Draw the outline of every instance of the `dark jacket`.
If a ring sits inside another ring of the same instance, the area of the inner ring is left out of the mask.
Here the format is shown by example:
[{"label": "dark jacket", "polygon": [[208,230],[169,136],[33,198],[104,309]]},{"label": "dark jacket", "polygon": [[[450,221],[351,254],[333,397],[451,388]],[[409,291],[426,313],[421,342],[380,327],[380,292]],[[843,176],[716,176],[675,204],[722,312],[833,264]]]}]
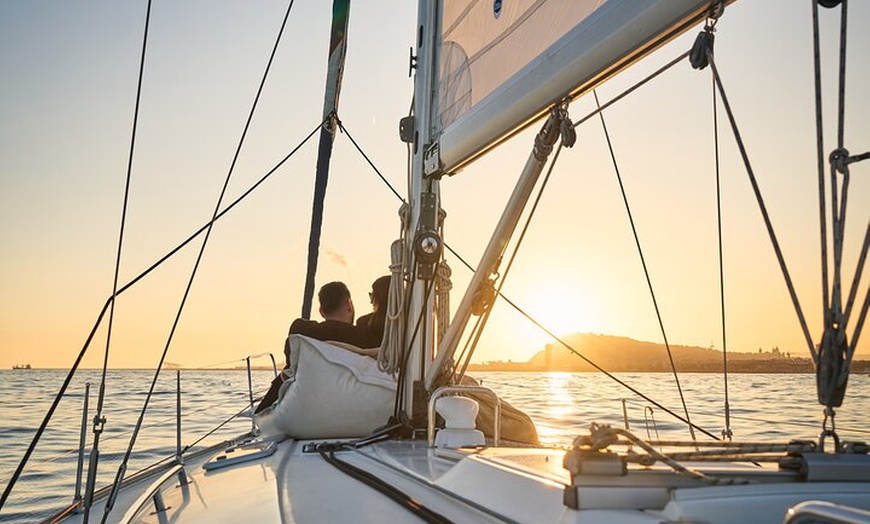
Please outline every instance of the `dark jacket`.
[{"label": "dark jacket", "polygon": [[[334,341],[346,343],[362,348],[372,348],[380,346],[383,330],[382,325],[379,333],[374,332],[368,323],[354,325],[335,320],[326,320],[319,322],[299,318],[290,325],[289,334],[298,334],[324,341]],[[286,365],[289,366],[290,360],[289,349],[289,340],[285,345],[285,353]]]}]

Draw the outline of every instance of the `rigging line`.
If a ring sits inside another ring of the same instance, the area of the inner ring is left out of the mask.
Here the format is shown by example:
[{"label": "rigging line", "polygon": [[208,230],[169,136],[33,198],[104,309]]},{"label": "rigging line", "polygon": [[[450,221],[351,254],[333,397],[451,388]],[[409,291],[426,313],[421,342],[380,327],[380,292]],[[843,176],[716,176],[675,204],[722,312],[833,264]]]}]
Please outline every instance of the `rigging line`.
[{"label": "rigging line", "polygon": [[62,384],[60,389],[54,399],[46,414],[21,459],[3,493],[0,497],[0,510],[4,506],[13,488],[17,482],[31,456],[49,423],[56,409],[63,397],[101,323],[104,316],[114,298],[110,297],[106,302],[98,315],[97,319],[84,344]]},{"label": "rigging line", "polygon": [[[501,295],[501,291],[516,258],[540,203],[541,199],[550,179],[563,147],[562,141],[560,141],[551,159],[549,168],[539,187],[536,197],[527,215],[522,229],[513,248],[513,250],[503,273],[501,273],[498,286],[496,290],[496,296]],[[486,325],[494,307],[493,303],[485,312],[483,316],[480,328],[476,335],[467,357],[462,367],[460,377],[464,375],[466,369],[472,357],[480,337]]]},{"label": "rigging line", "polygon": [[[412,335],[407,347],[403,353],[397,382],[396,397],[394,404],[394,416],[398,418],[399,414],[404,408],[404,396],[403,391],[408,372],[407,366],[411,351],[410,350],[416,339],[428,307],[423,307],[418,315]],[[428,303],[431,293],[434,288],[435,279],[432,278],[424,289],[423,304]],[[408,287],[409,301],[412,294],[414,285],[416,280],[410,282]],[[440,262],[436,264],[436,271],[438,266]]]},{"label": "rigging line", "polygon": [[841,292],[841,278],[842,258],[845,224],[846,197],[848,192],[849,178],[847,167],[843,167],[844,175],[842,189],[838,191],[837,173],[839,168],[838,163],[835,157],[839,158],[843,150],[839,149],[831,154],[830,180],[831,184],[833,253],[833,267],[832,302],[830,306],[834,310],[830,312],[832,322],[841,323],[841,318],[833,318],[833,315],[841,315],[842,311]]},{"label": "rigging line", "polygon": [[713,71],[716,85],[720,95],[742,158],[769,236],[782,272],[806,341],[814,362],[818,363],[818,356],[811,338],[804,315],[797,296],[772,224],[746,150],[735,119],[722,84],[720,76],[712,54],[708,53],[709,63]]},{"label": "rigging line", "polygon": [[631,386],[603,368],[579,352],[559,336],[548,329],[524,311],[507,297],[503,295],[500,297],[509,304],[516,310],[549,336],[579,358],[583,360],[598,371],[641,398],[652,404],[677,419],[691,426],[715,440],[720,440],[718,437],[699,426],[684,418],[665,406]]},{"label": "rigging line", "polygon": [[247,403],[243,408],[228,418],[200,437],[192,443],[187,445],[183,448],[182,453],[184,453],[204,440],[219,430],[224,426],[233,420],[237,418],[243,413],[249,410],[250,407]]},{"label": "rigging line", "polygon": [[229,364],[236,364],[240,362],[245,362],[245,358],[239,358],[226,361],[207,364],[202,364],[194,366],[192,369],[202,369],[217,368],[220,366],[225,366]]},{"label": "rigging line", "polygon": [[[144,26],[133,118],[128,157],[121,217],[113,280],[112,296],[116,296],[118,289],[119,278],[125,228],[129,201],[130,187],[140,108],[152,2],[148,0]],[[111,300],[110,304],[106,340],[97,405],[92,424],[93,441],[91,454],[89,458],[88,473],[86,481],[83,522],[87,524],[90,515],[90,511],[96,480],[99,457],[99,446],[100,438],[105,426],[106,418],[102,415],[104,406],[106,378],[111,344],[112,329],[114,324],[115,300]]]},{"label": "rigging line", "polygon": [[722,436],[730,441],[732,434],[730,420],[730,407],[728,381],[728,364],[725,293],[724,272],[724,255],[722,225],[721,191],[720,148],[718,128],[718,108],[715,85],[711,77],[712,108],[714,143],[714,152],[717,210],[718,245],[719,267],[720,303],[723,355],[725,428]]},{"label": "rigging line", "polygon": [[213,219],[202,226],[190,236],[119,289],[114,295],[108,298],[98,315],[92,328],[38,429],[22,458],[3,494],[0,498],[0,508],[2,508],[46,428],[70,384],[98,329],[112,301],[175,255],[195,239],[213,223],[222,218],[251,194],[264,182],[274,174],[278,169],[307,143],[321,127],[321,122],[287,155]]},{"label": "rigging line", "polygon": [[[141,101],[142,89],[152,2],[149,0],[147,4],[145,22],[139,68],[131,134],[126,173],[123,201],[113,280],[112,296],[116,295],[118,290],[120,269],[127,213],[128,209],[131,179]],[[104,388],[111,342],[111,337],[114,320],[115,301],[113,300],[110,305],[107,329],[107,336],[101,378],[101,383],[96,412],[98,417],[102,410],[104,402]]]},{"label": "rigging line", "polygon": [[848,322],[857,293],[863,271],[864,266],[870,245],[870,222],[869,220],[865,232],[864,241],[858,260],[844,314],[844,325],[848,325]]},{"label": "rigging line", "polygon": [[356,149],[362,156],[378,176],[397,198],[404,204],[405,200],[389,181],[385,177],[358,144],[347,130],[342,122],[339,119],[338,126],[341,132],[347,135],[349,139]]},{"label": "rigging line", "polygon": [[838,105],[838,148],[842,149],[844,146],[845,122],[845,99],[846,77],[846,62],[847,40],[847,23],[848,19],[847,10],[848,0],[843,0],[840,4],[841,11],[840,32],[840,56],[839,78]]},{"label": "rigging line", "polygon": [[[846,209],[849,181],[849,171],[846,161],[847,152],[844,148],[845,118],[845,85],[846,63],[847,9],[847,2],[840,2],[841,8],[838,101],[838,111],[837,148],[830,157],[831,167],[831,173],[834,256],[833,306],[835,310],[831,312],[831,316],[838,315],[830,320],[841,326],[842,316],[842,301],[841,297],[842,283],[841,278],[842,260],[845,232]],[[841,193],[837,192],[837,171],[843,172],[843,181]],[[841,206],[838,213],[838,195]]]},{"label": "rigging line", "polygon": [[[208,411],[214,411],[214,407],[225,406],[232,403],[236,403],[239,399],[230,398],[222,402],[211,403],[210,405],[194,409],[185,409],[185,417],[187,417]],[[80,448],[77,447],[64,450],[53,456],[39,461],[36,463],[52,463],[79,452]],[[142,429],[150,429],[162,427],[169,423],[174,423],[177,419],[177,415],[168,415],[163,418],[155,420],[150,424],[144,425]],[[101,442],[113,441],[122,438],[126,438],[128,432],[109,435],[102,437]],[[249,408],[248,404],[242,411],[233,416],[233,418],[237,417]],[[258,394],[265,393],[266,387],[256,392]],[[174,456],[162,460],[164,461],[174,459]],[[262,399],[262,394],[254,400]],[[839,425],[837,430],[843,430]]]},{"label": "rigging line", "polygon": [[827,218],[825,180],[825,162],[823,128],[823,113],[820,42],[818,8],[818,1],[812,0],[813,41],[815,98],[817,163],[819,200],[822,282],[824,320],[826,329],[830,320],[829,310],[830,306],[827,243]]},{"label": "rigging line", "polygon": [[[777,425],[812,428],[819,428],[816,422],[787,421],[777,421]],[[870,430],[853,427],[845,428],[837,424],[837,432],[845,432],[859,434],[870,434]],[[754,417],[737,415],[731,415],[732,420],[743,420],[753,422],[758,422],[769,423],[771,419],[763,419]],[[712,411],[694,409],[694,414],[706,417],[715,417],[716,413]],[[635,407],[646,407],[643,403],[635,399],[620,399]],[[529,387],[512,384],[500,383],[489,379],[487,382],[509,387]],[[738,441],[733,443],[727,442],[718,442],[714,445],[724,446],[744,444],[745,442]],[[611,401],[616,399],[607,399]]]},{"label": "rigging line", "polygon": [[[456,360],[461,363],[457,375],[460,381],[465,374],[468,365],[478,343],[488,319],[491,311],[495,304],[493,302],[487,309],[483,315],[479,316],[472,327],[471,331],[472,335],[467,339],[462,352]],[[455,373],[455,365],[454,370]]]},{"label": "rigging line", "polygon": [[[432,291],[434,291],[436,279],[434,274],[433,274],[429,288],[427,291],[427,299],[420,311],[428,311],[432,309],[433,303],[429,301]],[[428,356],[421,350],[421,358],[418,359],[418,364],[417,377],[425,377],[426,373],[426,361]],[[425,349],[427,340],[429,340],[429,335],[428,330],[431,325],[430,322],[421,322],[421,345],[423,349]],[[434,332],[432,336],[434,340]]]},{"label": "rigging line", "polygon": [[[636,245],[659,325],[665,345],[679,395],[687,421],[691,421],[670,346],[667,337],[663,321],[657,301],[635,224],[633,218],[625,189],[616,159],[614,150],[604,118],[602,111],[599,115],[605,137],[610,153],[612,162]],[[597,91],[593,90],[593,95],[596,102],[596,106],[600,106]],[[696,440],[694,430],[690,422],[689,427],[692,439]]]},{"label": "rigging line", "polygon": [[852,339],[851,346],[849,350],[849,359],[851,362],[851,358],[854,353],[857,346],[861,331],[867,315],[868,309],[870,306],[870,284],[868,287],[863,306],[858,319]]},{"label": "rigging line", "polygon": [[576,128],[609,107],[658,76],[677,64],[683,61],[692,51],[686,51],[657,70],[648,76],[621,93],[617,96],[579,120],[572,125]]},{"label": "rigging line", "polygon": [[228,205],[219,213],[193,233],[186,239],[138,275],[119,290],[118,295],[122,293],[142,279],[173,256],[188,244],[194,240],[201,234],[206,231],[215,223],[244,200],[269,178],[293,156],[316,134],[323,124],[322,121],[296,146],[281,160],[256,182],[237,198]]},{"label": "rigging line", "polygon": [[475,322],[471,329],[472,336],[467,339],[463,347],[462,351],[456,359],[457,362],[462,362],[461,369],[456,374],[460,379],[464,376],[470,357],[466,360],[466,356],[472,346],[476,345],[480,337],[479,331],[482,329],[481,326],[484,317],[489,315],[482,315],[477,317]]},{"label": "rigging line", "polygon": [[[404,342],[407,338],[409,326],[407,321],[409,313],[406,312],[406,321],[403,326],[403,331],[401,334],[401,340],[399,360],[399,364],[397,368],[397,387],[396,396],[394,400],[394,417],[398,418],[399,414],[403,408],[403,404],[404,400],[399,392],[404,389],[405,379],[405,373],[404,369],[407,362],[410,345],[406,347]],[[404,291],[404,304],[408,304],[413,296],[413,290],[415,283],[415,273],[412,273],[412,278],[408,283]],[[415,324],[414,339],[422,317],[418,317],[417,323]]]},{"label": "rigging line", "polygon": [[118,470],[113,486],[104,510],[102,521],[104,524],[114,504],[118,488],[123,477],[157,381],[181,317],[207,246],[216,219],[221,210],[221,206],[234,171],[261,96],[293,6],[295,0],[290,0],[283,20],[277,35],[269,58],[253,101],[222,188],[214,209],[211,222],[207,229],[194,264],[164,348],[135,426],[128,446]]},{"label": "rigging line", "polygon": [[[607,377],[636,395],[659,408],[683,423],[691,424],[697,430],[715,440],[719,440],[719,438],[705,429],[685,419],[670,409],[626,383],[581,353],[566,341],[543,325],[507,296],[501,293],[500,297],[516,311],[561,345],[570,352],[582,360]],[[445,243],[445,247],[464,265],[473,272],[474,268],[456,252]]]}]

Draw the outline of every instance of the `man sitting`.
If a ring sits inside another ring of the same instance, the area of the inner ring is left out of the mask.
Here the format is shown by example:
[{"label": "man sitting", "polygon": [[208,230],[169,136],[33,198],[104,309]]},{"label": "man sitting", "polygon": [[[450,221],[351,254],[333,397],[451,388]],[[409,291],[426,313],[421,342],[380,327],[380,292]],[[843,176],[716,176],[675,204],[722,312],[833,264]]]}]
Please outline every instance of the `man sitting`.
[{"label": "man sitting", "polygon": [[[347,343],[362,348],[378,347],[380,343],[380,337],[375,335],[368,325],[353,325],[355,313],[349,290],[344,283],[336,281],[323,285],[318,292],[318,299],[320,303],[319,311],[324,320],[320,322],[300,318],[293,321],[290,327],[284,350],[286,363],[285,370],[290,364],[290,352],[289,335],[298,334],[325,341],[333,341]],[[281,385],[286,379],[284,373],[280,373],[272,382],[269,390],[255,410],[257,414],[277,400]]]}]

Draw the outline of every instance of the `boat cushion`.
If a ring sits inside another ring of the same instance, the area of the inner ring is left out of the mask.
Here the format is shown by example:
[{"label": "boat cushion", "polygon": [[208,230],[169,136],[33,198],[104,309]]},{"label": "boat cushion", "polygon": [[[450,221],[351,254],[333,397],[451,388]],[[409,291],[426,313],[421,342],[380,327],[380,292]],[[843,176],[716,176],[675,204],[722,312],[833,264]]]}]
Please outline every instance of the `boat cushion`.
[{"label": "boat cushion", "polygon": [[282,434],[299,439],[358,437],[367,435],[377,428],[386,424],[393,410],[396,381],[392,376],[379,370],[375,359],[365,355],[367,351],[294,334],[289,337],[290,350],[290,365],[284,371],[288,380],[282,384],[278,400],[254,418],[263,436]]}]

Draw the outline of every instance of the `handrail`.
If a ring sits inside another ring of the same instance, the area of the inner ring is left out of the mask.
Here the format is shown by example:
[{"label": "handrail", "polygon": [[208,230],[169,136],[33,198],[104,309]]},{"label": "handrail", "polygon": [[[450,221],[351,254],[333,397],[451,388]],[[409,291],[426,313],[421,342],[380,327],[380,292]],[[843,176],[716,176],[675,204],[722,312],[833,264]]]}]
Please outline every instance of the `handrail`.
[{"label": "handrail", "polygon": [[[247,379],[249,398],[251,413],[253,413],[254,409],[253,383],[251,361],[252,359],[266,356],[270,357],[272,365],[274,376],[277,377],[278,373],[275,356],[270,352],[256,354],[245,356],[247,375]],[[251,431],[256,433],[257,427],[253,416],[251,418]]]},{"label": "handrail", "polygon": [[458,385],[454,386],[444,386],[437,389],[433,392],[429,400],[428,407],[427,441],[430,448],[434,447],[435,433],[435,401],[442,396],[449,393],[477,392],[491,395],[495,400],[494,408],[493,433],[493,445],[497,447],[500,442],[501,420],[501,409],[500,400],[497,394],[492,390],[483,386],[469,386]]},{"label": "handrail", "polygon": [[186,484],[186,476],[183,464],[176,464],[162,475],[145,490],[130,507],[119,522],[125,524],[132,522],[138,513],[148,502],[149,497],[153,499],[156,511],[165,511],[165,506],[163,505],[162,496],[159,491],[162,485],[170,478],[177,474],[183,485]]},{"label": "handrail", "polygon": [[806,524],[815,523],[820,521],[832,524],[870,524],[870,511],[824,501],[804,501],[788,509],[783,524]]}]

